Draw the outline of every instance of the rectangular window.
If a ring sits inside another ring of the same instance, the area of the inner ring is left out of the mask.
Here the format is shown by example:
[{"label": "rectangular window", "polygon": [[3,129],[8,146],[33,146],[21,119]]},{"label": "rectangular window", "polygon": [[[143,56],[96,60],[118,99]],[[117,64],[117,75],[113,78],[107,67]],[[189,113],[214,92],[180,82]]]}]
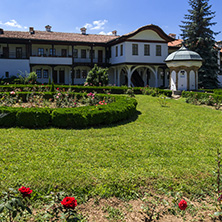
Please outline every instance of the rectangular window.
[{"label": "rectangular window", "polygon": [[21,59],[22,57],[22,47],[16,47],[16,57],[17,59]]},{"label": "rectangular window", "polygon": [[118,55],[118,46],[116,46],[116,58]]},{"label": "rectangular window", "polygon": [[120,45],[120,56],[123,56],[123,45]]},{"label": "rectangular window", "polygon": [[87,50],[83,49],[81,51],[81,58],[86,58],[86,51]]},{"label": "rectangular window", "polygon": [[81,74],[79,69],[75,71],[75,78],[81,78],[80,74]]},{"label": "rectangular window", "polygon": [[50,48],[50,54],[48,55],[53,56],[57,55],[56,54],[56,49],[54,48],[55,49]]},{"label": "rectangular window", "polygon": [[150,45],[145,44],[144,47],[144,56],[150,56]]},{"label": "rectangular window", "polygon": [[9,47],[3,47],[3,58],[9,58]]},{"label": "rectangular window", "polygon": [[87,70],[82,70],[82,78],[85,79],[86,79],[87,75]]},{"label": "rectangular window", "polygon": [[39,56],[43,56],[44,54],[44,49],[42,48],[38,48],[38,54]]},{"label": "rectangular window", "polygon": [[132,55],[138,55],[138,44],[132,44]]},{"label": "rectangular window", "polygon": [[161,45],[156,45],[156,56],[161,56]]},{"label": "rectangular window", "polygon": [[78,49],[74,49],[74,53],[73,51],[74,55],[74,58],[78,58]]},{"label": "rectangular window", "polygon": [[48,70],[43,70],[43,78],[48,78]]},{"label": "rectangular window", "polygon": [[41,69],[38,69],[36,70],[37,78],[41,79],[39,78],[42,78],[42,74]]},{"label": "rectangular window", "polygon": [[62,49],[61,52],[61,56],[63,57],[67,57],[67,50],[66,49]]}]

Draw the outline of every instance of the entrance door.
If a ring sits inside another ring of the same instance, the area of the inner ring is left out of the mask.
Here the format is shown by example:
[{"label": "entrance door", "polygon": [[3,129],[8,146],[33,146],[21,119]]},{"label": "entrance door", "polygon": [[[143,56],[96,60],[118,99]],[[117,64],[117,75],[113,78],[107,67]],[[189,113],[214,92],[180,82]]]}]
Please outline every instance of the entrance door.
[{"label": "entrance door", "polygon": [[102,63],[103,61],[103,51],[102,50],[98,50],[98,63]]},{"label": "entrance door", "polygon": [[54,83],[58,83],[57,76],[57,72],[58,71],[54,70],[53,75],[53,81]]},{"label": "entrance door", "polygon": [[63,70],[59,71],[59,83],[60,83],[64,84],[65,82],[65,74]]},{"label": "entrance door", "polygon": [[4,58],[8,58],[9,56],[9,48],[7,47],[3,47],[3,56]]}]

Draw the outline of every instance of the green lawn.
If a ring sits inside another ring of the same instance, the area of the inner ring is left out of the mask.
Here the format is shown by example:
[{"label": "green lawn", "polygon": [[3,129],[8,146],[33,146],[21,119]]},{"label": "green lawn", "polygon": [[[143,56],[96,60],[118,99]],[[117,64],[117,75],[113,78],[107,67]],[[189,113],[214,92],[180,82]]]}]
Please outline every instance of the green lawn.
[{"label": "green lawn", "polygon": [[49,191],[57,185],[59,189],[74,193],[81,199],[84,195],[119,196],[135,196],[141,187],[147,187],[151,186],[165,190],[173,189],[177,191],[181,191],[192,195],[212,192],[217,177],[212,173],[216,166],[216,147],[222,145],[222,112],[211,109],[187,104],[183,101],[169,100],[168,107],[161,107],[157,99],[149,96],[137,95],[138,105],[137,109],[139,113],[137,119],[117,125],[106,127],[77,130],[70,130],[50,128],[51,129],[35,130],[14,128],[0,129],[0,190],[5,190],[9,187],[17,188],[22,185],[27,186],[41,193]]}]

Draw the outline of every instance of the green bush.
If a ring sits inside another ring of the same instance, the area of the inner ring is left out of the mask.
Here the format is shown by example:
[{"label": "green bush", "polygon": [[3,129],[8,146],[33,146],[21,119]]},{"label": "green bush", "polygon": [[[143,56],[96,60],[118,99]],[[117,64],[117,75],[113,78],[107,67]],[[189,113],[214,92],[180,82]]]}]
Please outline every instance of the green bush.
[{"label": "green bush", "polygon": [[55,109],[52,113],[52,125],[56,127],[63,128],[83,128],[88,125],[88,121],[81,108],[67,109],[59,108],[61,109]]},{"label": "green bush", "polygon": [[32,128],[42,128],[46,127],[50,125],[51,119],[50,110],[45,108],[22,108],[24,109],[19,109],[16,114],[16,125],[21,127]]},{"label": "green bush", "polygon": [[[110,103],[106,105],[91,106],[87,106],[74,108],[59,108],[55,109],[43,108],[22,108],[4,107],[0,107],[0,127],[9,127],[16,126],[30,128],[42,128],[46,127],[51,126],[62,128],[83,128],[87,126],[94,126],[104,124],[109,124],[117,122],[131,117],[135,114],[136,110],[137,103],[136,99],[125,96],[119,96],[111,95],[115,98],[115,102]],[[104,95],[100,94],[102,99]]]},{"label": "green bush", "polygon": [[1,107],[0,110],[0,127],[9,127],[16,126],[16,114],[18,109],[14,108],[6,107]]},{"label": "green bush", "polygon": [[108,85],[109,78],[108,77],[108,69],[106,68],[102,68],[97,66],[97,64],[94,65],[94,66],[89,72],[87,76],[85,84],[95,86],[103,86]]},{"label": "green bush", "polygon": [[[36,92],[49,91],[54,92],[56,88],[63,92],[68,91],[79,92],[84,93],[82,92],[88,93],[96,91],[98,93],[122,94],[124,94],[128,89],[132,89],[132,87],[122,86],[87,86],[67,85],[39,85],[26,85],[22,84],[18,85],[16,84],[12,85],[1,85],[0,88],[0,92],[9,92],[13,90],[18,89],[22,91],[22,92],[26,91],[27,92],[34,91],[36,94]],[[149,88],[153,90],[155,89],[156,90],[158,94],[163,94],[171,98],[172,92],[173,91],[169,90],[162,89],[156,88]],[[148,88],[146,87],[134,87],[133,90],[134,90],[134,94],[142,94],[144,89]]]}]

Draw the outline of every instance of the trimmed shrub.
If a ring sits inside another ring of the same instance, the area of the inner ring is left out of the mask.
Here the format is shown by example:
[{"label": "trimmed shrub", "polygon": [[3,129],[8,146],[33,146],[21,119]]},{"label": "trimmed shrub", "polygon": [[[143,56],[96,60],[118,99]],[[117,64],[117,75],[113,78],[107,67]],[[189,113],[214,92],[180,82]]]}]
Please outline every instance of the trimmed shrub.
[{"label": "trimmed shrub", "polygon": [[0,110],[0,127],[11,127],[16,126],[16,114],[18,109],[14,108],[6,107],[1,107]]},{"label": "trimmed shrub", "polygon": [[55,109],[52,113],[52,125],[56,127],[63,128],[82,128],[88,125],[88,121],[86,117],[80,108],[69,109],[65,109],[61,108],[62,109]]},{"label": "trimmed shrub", "polygon": [[[55,109],[45,108],[28,108],[0,107],[0,127],[9,127],[16,126],[30,128],[42,128],[50,126],[53,126],[61,128],[83,128],[87,126],[93,126],[103,124],[109,124],[117,122],[128,118],[132,116],[136,111],[137,102],[136,99],[126,96],[111,95],[115,100],[115,101],[106,105],[88,106],[72,108],[59,108]],[[97,95],[102,98],[109,95],[103,94]],[[77,94],[78,97],[84,95],[82,94]],[[51,95],[51,93],[47,93],[46,95]],[[28,93],[22,93],[25,95]]]},{"label": "trimmed shrub", "polygon": [[34,128],[43,128],[49,126],[51,119],[50,110],[45,108],[22,108],[24,109],[19,109],[16,114],[16,125],[21,127]]}]

